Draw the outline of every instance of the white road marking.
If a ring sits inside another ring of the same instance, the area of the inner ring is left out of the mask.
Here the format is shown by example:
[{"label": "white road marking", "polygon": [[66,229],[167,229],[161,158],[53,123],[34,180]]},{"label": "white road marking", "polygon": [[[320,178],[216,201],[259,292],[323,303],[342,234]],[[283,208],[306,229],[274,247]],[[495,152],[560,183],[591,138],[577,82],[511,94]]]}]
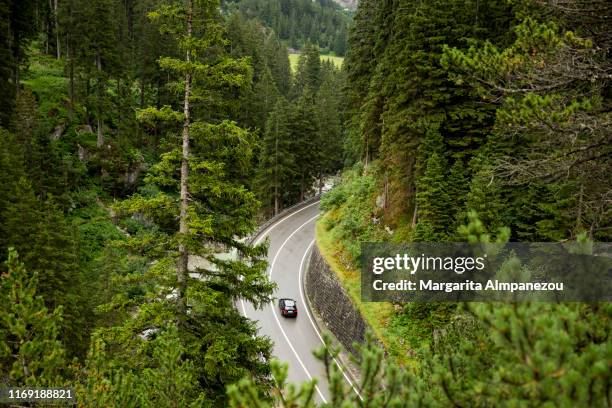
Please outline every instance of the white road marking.
[{"label": "white road marking", "polygon": [[[319,204],[319,201],[317,201],[304,207],[294,212],[289,214],[276,222],[260,233],[259,237],[255,240],[253,244],[257,245],[277,226],[281,223],[289,218],[314,205]],[[246,308],[245,304],[244,299],[241,299],[241,304],[244,316],[247,317]]]},{"label": "white road marking", "polygon": [[[306,305],[304,296],[301,276],[304,262],[307,255],[315,241],[313,240],[307,248],[304,255],[301,260],[299,267],[299,273],[298,278],[301,298],[309,320],[317,335],[323,344],[323,339],[316,326],[310,314]],[[282,334],[296,358],[310,380],[314,379],[313,378],[293,346],[288,336],[282,327],[281,323],[277,315],[274,302],[270,302],[273,315],[277,324],[280,329]],[[270,265],[269,274],[269,279],[272,280],[272,272],[277,259],[281,251],[292,237],[305,226],[320,216],[318,214],[308,220],[292,232],[281,245],[277,251]],[[267,228],[260,235],[254,242],[255,245],[259,244],[273,229],[289,218],[319,203],[318,201],[302,208],[288,215]],[[334,361],[342,373],[348,383],[361,400],[362,398],[358,391],[353,384],[348,376],[335,357]],[[323,395],[318,385],[315,385],[315,389],[324,403],[328,403]],[[247,317],[246,306],[243,298],[241,304],[244,316]]]},{"label": "white road marking", "polygon": [[[300,287],[300,296],[310,322],[317,335],[324,345],[324,341],[320,332],[311,315],[307,306],[304,292],[304,288],[302,284],[302,273],[304,265],[305,260],[315,242],[314,238],[308,246],[301,260],[299,268],[299,274],[298,279]],[[334,356],[333,359],[337,366],[340,370],[347,382],[352,388],[358,397],[362,400],[363,399],[359,392],[354,385],[338,361]]]},{"label": "white road marking", "polygon": [[[309,379],[312,380],[313,378],[293,346],[282,326],[276,312],[276,307],[274,302],[270,302],[271,309],[278,326],[282,333],[290,348],[293,352],[299,363],[302,367],[306,373]],[[301,225],[290,234],[281,245],[275,255],[270,265],[269,279],[272,280],[272,274],[274,267],[279,255],[285,246],[291,238],[305,226],[314,220],[319,217],[318,213],[317,215],[311,218]],[[315,389],[325,404],[327,401],[323,395],[318,385],[315,385]]]}]

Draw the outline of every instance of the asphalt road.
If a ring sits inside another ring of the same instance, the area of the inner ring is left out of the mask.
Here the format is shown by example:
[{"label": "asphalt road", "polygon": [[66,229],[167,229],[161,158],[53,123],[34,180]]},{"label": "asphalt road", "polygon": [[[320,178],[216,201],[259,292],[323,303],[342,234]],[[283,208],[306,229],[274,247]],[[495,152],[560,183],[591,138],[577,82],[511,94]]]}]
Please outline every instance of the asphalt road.
[{"label": "asphalt road", "polygon": [[305,296],[302,286],[302,271],[314,241],[315,222],[319,215],[319,203],[315,202],[287,215],[271,225],[256,238],[255,243],[259,243],[269,236],[270,244],[268,255],[270,279],[277,283],[278,288],[275,294],[276,298],[286,297],[296,299],[298,307],[298,318],[285,318],[280,315],[276,299],[272,304],[267,305],[261,310],[256,310],[247,302],[242,301],[240,307],[244,315],[258,322],[259,333],[270,337],[274,343],[273,353],[276,358],[289,364],[288,381],[298,383],[316,378],[317,382],[316,394],[319,402],[326,402],[329,398],[328,388],[323,364],[314,357],[312,351],[323,344],[320,335],[305,304]]}]

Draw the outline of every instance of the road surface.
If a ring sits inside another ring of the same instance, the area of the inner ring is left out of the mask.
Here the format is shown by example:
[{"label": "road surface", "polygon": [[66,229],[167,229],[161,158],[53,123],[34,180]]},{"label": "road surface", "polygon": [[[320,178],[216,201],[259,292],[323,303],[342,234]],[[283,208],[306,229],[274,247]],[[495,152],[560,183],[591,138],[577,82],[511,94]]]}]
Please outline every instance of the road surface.
[{"label": "road surface", "polygon": [[259,333],[270,337],[274,343],[273,353],[276,358],[289,364],[288,378],[290,382],[300,383],[315,378],[317,379],[316,395],[319,402],[325,402],[329,400],[328,386],[323,365],[311,352],[322,345],[321,337],[305,304],[305,295],[302,285],[302,270],[307,262],[307,258],[314,243],[315,222],[319,215],[319,203],[315,202],[298,209],[282,218],[268,227],[257,236],[254,242],[261,243],[267,236],[271,240],[268,255],[269,268],[268,272],[271,280],[277,282],[278,288],[275,294],[276,298],[286,297],[295,299],[298,304],[298,318],[285,318],[280,315],[276,300],[271,304],[266,305],[262,310],[256,310],[249,302],[242,301],[240,305],[243,314],[253,320],[258,321]]}]

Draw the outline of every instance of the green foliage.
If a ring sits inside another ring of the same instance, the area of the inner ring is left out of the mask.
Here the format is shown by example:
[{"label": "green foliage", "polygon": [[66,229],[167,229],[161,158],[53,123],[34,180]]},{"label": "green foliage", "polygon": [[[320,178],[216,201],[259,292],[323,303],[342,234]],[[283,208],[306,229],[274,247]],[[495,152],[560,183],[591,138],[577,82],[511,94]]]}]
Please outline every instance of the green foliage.
[{"label": "green foliage", "polygon": [[360,166],[355,166],[352,170],[344,172],[341,184],[322,196],[321,205],[322,210],[333,212],[335,215],[325,227],[335,239],[342,243],[350,257],[350,261],[355,265],[359,258],[361,242],[373,242],[382,240],[387,237],[380,219],[376,217],[375,201],[376,197],[375,171],[364,175]]},{"label": "green foliage", "polygon": [[[612,310],[607,303],[594,304],[574,303],[563,304],[545,303],[493,304],[469,303],[471,304],[407,305],[406,310],[415,321],[442,324],[442,328],[413,326],[411,320],[406,326],[417,330],[412,336],[433,339],[416,349],[420,364],[415,370],[401,369],[387,359],[382,349],[369,336],[357,360],[362,374],[360,382],[355,385],[359,395],[347,385],[341,373],[331,359],[337,351],[327,336],[323,348],[316,353],[326,366],[331,398],[326,406],[335,407],[370,406],[419,407],[474,406],[480,407],[499,406],[606,406],[610,395],[609,381],[610,355],[609,329]],[[261,400],[254,391],[252,383],[247,380],[230,389],[231,403],[237,407],[251,406],[278,406],[305,407],[310,406],[294,400],[284,401],[278,397],[271,403]],[[468,240],[474,242],[491,242],[491,237],[487,234],[478,218],[472,213],[470,223],[462,229]],[[277,381],[273,396],[290,395],[290,390]],[[502,243],[511,235],[506,230],[500,232],[495,240]]]},{"label": "green foliage", "polygon": [[296,172],[294,155],[292,150],[291,129],[288,110],[286,106],[287,100],[279,99],[275,105],[268,119],[265,134],[261,142],[260,153],[260,159],[258,171],[258,187],[265,207],[271,207],[277,214],[283,204],[283,194]]},{"label": "green foliage", "polygon": [[59,386],[64,383],[62,376],[67,371],[65,351],[59,339],[59,333],[62,320],[62,310],[61,306],[50,312],[44,305],[43,300],[37,292],[37,273],[29,274],[14,249],[10,248],[5,267],[0,278],[0,291],[3,301],[0,307],[0,353],[1,369],[4,377],[12,386]]},{"label": "green foliage", "polygon": [[[429,130],[424,140],[419,147],[419,170],[421,174],[417,182],[416,207],[417,205],[418,220],[414,240],[425,239],[430,242],[436,242],[444,239],[448,233],[447,228],[451,225],[453,204],[450,198],[448,175],[448,163],[444,154],[444,146],[441,136],[435,128]],[[424,224],[421,228],[418,224]]]},{"label": "green foliage", "polygon": [[[442,62],[445,47],[451,45],[460,49],[487,38],[492,42],[503,42],[507,33],[505,28],[513,21],[509,7],[496,2],[440,2],[434,0],[423,2],[363,2],[357,11],[347,59],[347,100],[349,136],[345,154],[350,161],[360,160],[368,164],[377,157],[383,167],[380,183],[385,188],[388,220],[391,225],[405,225],[409,223],[420,230],[418,236],[441,240],[455,229],[459,213],[463,211],[466,176],[454,171],[453,186],[448,183],[448,168],[457,162],[459,167],[468,161],[484,142],[495,119],[494,105],[480,102],[474,89],[450,80],[448,69]],[[428,140],[434,132],[438,134],[436,157],[432,158]],[[433,235],[424,232],[433,228]],[[429,224],[417,226],[418,222]]]},{"label": "green foliage", "polygon": [[[602,209],[602,184],[609,172],[608,151],[608,113],[605,107],[609,95],[601,90],[601,78],[595,73],[609,65],[609,60],[601,54],[593,40],[606,43],[607,39],[584,32],[584,38],[569,30],[560,30],[558,22],[564,23],[564,17],[541,22],[536,20],[537,15],[524,17],[514,30],[516,40],[502,49],[489,42],[479,46],[473,45],[467,50],[446,47],[441,63],[449,69],[449,75],[457,84],[468,83],[476,89],[484,100],[495,100],[498,105],[494,134],[489,140],[477,165],[479,169],[473,183],[470,201],[479,206],[478,200],[489,194],[489,205],[493,211],[480,208],[481,213],[496,213],[512,226],[517,238],[531,240],[560,240],[588,230],[591,237],[606,238],[607,230],[601,230],[601,220],[609,218]],[[485,189],[482,185],[485,171],[491,178]],[[581,31],[583,24],[573,20],[573,27]],[[519,195],[516,190],[518,186],[528,186]],[[491,221],[499,225],[500,221],[487,216]],[[550,5],[550,10],[557,12],[556,6]],[[566,61],[576,61],[568,66]]]},{"label": "green foliage", "polygon": [[321,61],[318,47],[314,46],[311,44],[306,44],[304,51],[300,56],[295,79],[294,90],[293,88],[294,95],[302,95],[306,89],[311,92],[316,93],[318,90],[322,79],[321,74]]},{"label": "green foliage", "polygon": [[[119,218],[131,215],[151,226],[136,229],[137,234],[120,246],[135,254],[156,261],[141,269],[123,268],[128,273],[111,276],[122,289],[100,310],[107,315],[118,314],[122,318],[95,332],[113,363],[100,376],[100,380],[118,375],[115,385],[121,392],[138,377],[136,388],[144,391],[130,394],[145,398],[141,405],[170,404],[180,406],[221,406],[225,404],[224,386],[250,373],[263,385],[268,366],[258,358],[270,356],[270,340],[258,337],[254,324],[240,315],[233,305],[234,299],[241,298],[258,306],[269,301],[274,286],[266,278],[265,246],[252,246],[243,240],[254,231],[258,204],[254,194],[246,187],[251,185],[254,136],[231,120],[207,121],[199,114],[198,103],[204,98],[210,98],[216,89],[249,86],[252,71],[245,59],[234,59],[220,51],[225,44],[215,1],[203,1],[163,4],[149,15],[160,23],[160,30],[175,37],[183,57],[160,57],[160,66],[182,79],[174,85],[184,96],[182,113],[171,107],[141,109],[140,119],[150,122],[166,122],[170,131],[172,121],[180,120],[182,140],[179,148],[176,135],[169,133],[168,142],[158,162],[150,168],[144,180],[151,187],[113,206]],[[175,327],[171,343],[151,339],[168,327]],[[92,393],[93,405],[117,404],[116,400],[108,402]],[[145,390],[156,387],[158,392],[145,397]],[[94,348],[91,363],[99,361]]]},{"label": "green foliage", "polygon": [[332,0],[301,0],[289,2],[285,0],[226,0],[223,5],[229,9],[235,9],[248,18],[257,18],[277,33],[280,38],[288,43],[291,48],[298,49],[309,43],[317,44],[328,52],[333,52],[340,56],[345,54],[347,43],[347,33],[351,18]]},{"label": "green foliage", "polygon": [[140,346],[144,355],[142,372],[137,373],[129,367],[123,367],[112,359],[112,355],[103,341],[96,338],[87,362],[88,380],[87,384],[79,388],[80,403],[94,407],[154,407],[158,406],[171,407],[197,407],[206,406],[206,399],[199,388],[193,362],[184,358],[186,352],[175,327],[170,326],[156,333],[154,339],[141,342]]}]

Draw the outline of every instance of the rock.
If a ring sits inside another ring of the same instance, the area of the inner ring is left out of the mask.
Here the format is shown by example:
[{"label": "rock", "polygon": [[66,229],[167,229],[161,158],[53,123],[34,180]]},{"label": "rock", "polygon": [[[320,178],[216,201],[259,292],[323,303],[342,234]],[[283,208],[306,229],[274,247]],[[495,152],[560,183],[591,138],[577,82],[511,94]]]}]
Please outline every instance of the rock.
[{"label": "rock", "polygon": [[143,170],[146,170],[146,166],[145,163],[138,163],[138,165],[134,168],[127,171],[126,178],[126,182],[130,184],[134,184]]},{"label": "rock", "polygon": [[84,126],[79,126],[76,130],[79,135],[85,133],[94,133],[92,127],[89,125],[82,125]]},{"label": "rock", "polygon": [[304,287],[309,302],[324,323],[346,349],[357,356],[359,351],[354,347],[353,342],[361,343],[365,342],[365,334],[368,326],[358,309],[353,303],[350,297],[338,279],[335,273],[326,262],[315,245],[311,254],[305,276]]},{"label": "rock", "polygon": [[89,154],[86,149],[81,146],[81,145],[77,143],[78,149],[78,155],[79,159],[81,162],[85,162],[88,160],[89,156]]},{"label": "rock", "polygon": [[56,126],[50,138],[53,141],[59,140],[64,133],[67,127],[67,123],[61,123]]}]

